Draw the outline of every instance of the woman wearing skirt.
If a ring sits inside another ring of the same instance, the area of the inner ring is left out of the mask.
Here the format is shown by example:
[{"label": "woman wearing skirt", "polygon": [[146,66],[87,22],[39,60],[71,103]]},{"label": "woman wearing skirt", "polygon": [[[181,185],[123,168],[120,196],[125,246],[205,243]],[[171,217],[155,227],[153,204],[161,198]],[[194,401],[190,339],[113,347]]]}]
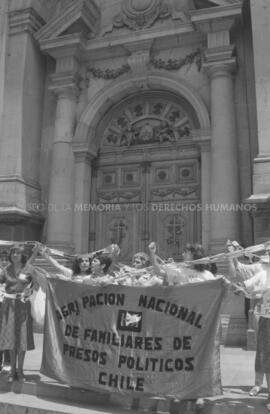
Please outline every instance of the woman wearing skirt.
[{"label": "woman wearing skirt", "polygon": [[28,298],[32,291],[34,283],[34,268],[27,263],[27,258],[23,245],[16,245],[10,250],[9,259],[10,263],[0,274],[0,283],[4,284],[5,288],[4,297],[2,304],[2,311],[0,315],[0,350],[9,350],[11,359],[11,370],[9,376],[9,381],[17,380],[22,381],[25,379],[23,371],[24,360],[26,351],[34,349],[34,342],[32,325],[31,304]]}]

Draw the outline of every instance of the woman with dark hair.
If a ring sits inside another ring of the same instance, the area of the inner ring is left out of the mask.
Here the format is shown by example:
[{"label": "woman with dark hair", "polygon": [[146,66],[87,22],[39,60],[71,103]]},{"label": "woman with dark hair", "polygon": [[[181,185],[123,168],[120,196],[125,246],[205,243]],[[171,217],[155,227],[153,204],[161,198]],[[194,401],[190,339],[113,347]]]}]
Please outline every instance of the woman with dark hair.
[{"label": "woman with dark hair", "polygon": [[17,244],[11,248],[9,255],[9,260],[10,264],[3,269],[0,274],[0,283],[5,284],[5,289],[0,318],[0,350],[9,350],[11,361],[11,368],[9,380],[12,381],[17,379],[21,381],[25,379],[23,372],[24,359],[26,351],[34,349],[34,342],[32,325],[31,306],[29,299],[33,289],[36,288],[35,270],[31,265],[23,245]]},{"label": "woman with dark hair", "polygon": [[91,272],[91,258],[87,255],[83,255],[75,257],[72,263],[72,268],[67,267],[60,264],[57,260],[50,256],[48,248],[40,249],[40,254],[51,264],[58,270],[60,271],[62,276],[67,279],[78,282],[83,282],[86,276],[89,276]]},{"label": "woman with dark hair", "polygon": [[[214,279],[214,275],[212,273],[209,269],[209,264],[197,264],[187,263],[187,270],[189,282],[194,282]],[[184,262],[187,262],[200,259],[206,256],[202,245],[197,243],[195,244],[190,244],[188,243],[185,247],[182,255]]]},{"label": "woman with dark hair", "polygon": [[112,264],[112,259],[111,255],[104,253],[96,253],[92,259],[91,264],[91,275],[87,278],[86,283],[88,284],[100,286],[104,286],[112,284],[116,284],[115,278],[110,274],[109,273],[110,268]]},{"label": "woman with dark hair", "polygon": [[149,246],[150,256],[153,266],[154,270],[158,276],[163,277],[165,285],[180,285],[188,283],[192,283],[209,280],[213,280],[214,276],[208,269],[208,265],[204,264],[196,264],[188,263],[196,260],[205,257],[203,246],[199,244],[187,244],[184,249],[182,255],[184,262],[177,263],[172,261],[168,263],[162,262],[156,255],[156,244],[152,241]]},{"label": "woman with dark hair", "polygon": [[108,274],[112,261],[111,255],[101,252],[94,253],[90,254],[80,255],[75,258],[72,263],[72,268],[69,268],[60,264],[57,260],[51,257],[49,253],[49,249],[41,249],[41,253],[43,257],[49,261],[53,266],[61,272],[61,276],[67,279],[77,282],[85,283],[93,285],[103,285],[110,284],[114,283],[114,277]]}]

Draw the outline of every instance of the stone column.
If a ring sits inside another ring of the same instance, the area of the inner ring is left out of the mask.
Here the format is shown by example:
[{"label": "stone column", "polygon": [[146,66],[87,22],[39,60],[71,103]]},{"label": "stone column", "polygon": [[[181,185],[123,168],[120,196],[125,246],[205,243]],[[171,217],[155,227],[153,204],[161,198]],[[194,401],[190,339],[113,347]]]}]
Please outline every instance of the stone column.
[{"label": "stone column", "polygon": [[74,144],[73,148],[75,160],[75,168],[74,191],[74,203],[73,226],[73,238],[76,253],[83,253],[89,251],[89,236],[90,214],[91,207],[90,202],[91,180],[91,162],[94,157],[95,156],[86,149],[83,149]]},{"label": "stone column", "polygon": [[75,111],[77,95],[77,86],[75,84],[64,87],[51,86],[51,87],[57,95],[57,101],[55,127],[54,139],[52,151],[52,158],[48,208],[47,241],[50,246],[68,251],[73,251],[73,239],[72,235],[73,227],[73,185],[74,163],[72,148],[71,144],[74,130],[75,115]]},{"label": "stone column", "polygon": [[192,131],[193,139],[200,146],[201,154],[201,203],[202,211],[201,210],[202,217],[202,243],[207,252],[209,250],[210,236],[210,227],[211,223],[210,218],[210,211],[208,207],[210,204],[211,196],[210,192],[211,172],[211,151],[210,153],[211,145],[211,141],[209,136],[205,135],[200,131]]},{"label": "stone column", "polygon": [[212,139],[211,148],[211,203],[209,207],[211,218],[211,249],[213,254],[224,250],[225,239],[239,239],[239,215],[237,211],[239,200],[239,189],[237,165],[236,125],[234,103],[234,82],[233,77],[236,66],[236,60],[234,56],[234,45],[231,44],[230,33],[231,28],[242,12],[240,3],[218,7],[212,7],[192,12],[191,19],[199,31],[207,36],[207,49],[205,53],[205,62],[203,66],[210,78]]},{"label": "stone column", "polygon": [[234,103],[234,94],[233,73],[235,69],[235,60],[232,58],[225,61],[206,64],[205,67],[210,77],[211,87],[211,109],[212,131],[211,158],[211,203],[209,207],[211,215],[211,250],[214,253],[224,250],[224,246],[227,239],[239,239],[239,204],[239,184],[237,162],[236,125]]}]

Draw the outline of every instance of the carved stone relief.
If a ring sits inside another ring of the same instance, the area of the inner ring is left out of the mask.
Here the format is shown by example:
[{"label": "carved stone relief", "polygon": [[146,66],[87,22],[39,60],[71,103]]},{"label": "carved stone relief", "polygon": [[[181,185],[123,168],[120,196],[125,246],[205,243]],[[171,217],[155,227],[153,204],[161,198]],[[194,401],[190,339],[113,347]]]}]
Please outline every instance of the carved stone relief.
[{"label": "carved stone relief", "polygon": [[113,23],[113,27],[121,27],[126,26],[133,30],[137,30],[144,29],[149,27],[153,24],[155,20],[159,18],[164,19],[169,17],[171,12],[170,7],[165,1],[159,0],[124,0],[122,3],[121,13],[115,16]]},{"label": "carved stone relief", "polygon": [[183,138],[190,137],[190,131],[193,126],[190,118],[185,109],[176,104],[161,99],[159,100],[148,100],[138,101],[122,108],[110,122],[104,133],[103,144],[106,146],[126,146],[128,147],[141,144],[161,144],[165,142],[176,143]]}]

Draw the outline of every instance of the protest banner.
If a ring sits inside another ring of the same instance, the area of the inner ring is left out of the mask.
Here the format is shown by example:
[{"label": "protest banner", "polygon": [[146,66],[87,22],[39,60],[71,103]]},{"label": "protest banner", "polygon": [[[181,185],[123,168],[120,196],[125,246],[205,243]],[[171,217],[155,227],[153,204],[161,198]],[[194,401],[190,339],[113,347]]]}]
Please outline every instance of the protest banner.
[{"label": "protest banner", "polygon": [[41,373],[74,387],[129,394],[173,396],[177,398],[195,398],[220,394],[221,389],[218,335],[220,309],[226,290],[223,278],[217,278],[216,280],[189,284],[179,287],[129,287],[113,285],[105,287],[97,287],[56,279],[48,279],[43,355]]}]

